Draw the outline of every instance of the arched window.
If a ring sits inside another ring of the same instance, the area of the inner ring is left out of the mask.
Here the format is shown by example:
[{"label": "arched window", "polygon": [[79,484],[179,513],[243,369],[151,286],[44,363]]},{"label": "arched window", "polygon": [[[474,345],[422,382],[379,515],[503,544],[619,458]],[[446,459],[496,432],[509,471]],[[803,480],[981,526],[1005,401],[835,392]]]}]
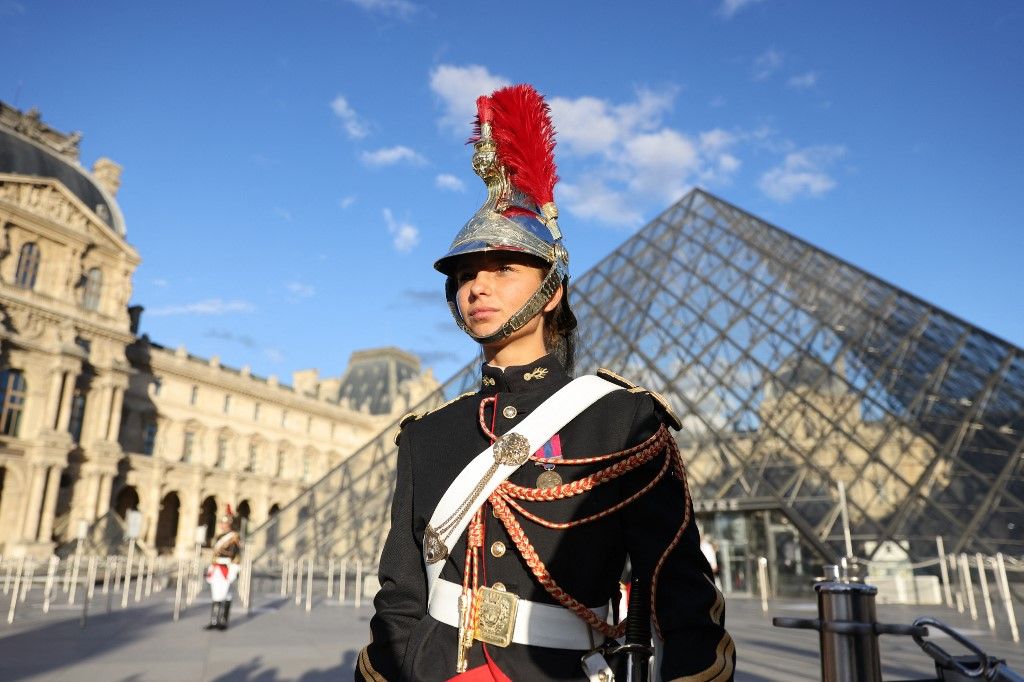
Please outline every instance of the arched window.
[{"label": "arched window", "polygon": [[27,384],[20,370],[5,368],[0,371],[0,434],[17,437],[27,392]]},{"label": "arched window", "polygon": [[33,242],[25,243],[21,248],[15,278],[15,285],[21,288],[28,289],[33,289],[35,284],[39,268],[40,260],[40,251],[38,246]]},{"label": "arched window", "polygon": [[83,306],[86,310],[97,311],[99,308],[101,298],[103,279],[102,269],[95,267],[87,271],[83,299]]}]

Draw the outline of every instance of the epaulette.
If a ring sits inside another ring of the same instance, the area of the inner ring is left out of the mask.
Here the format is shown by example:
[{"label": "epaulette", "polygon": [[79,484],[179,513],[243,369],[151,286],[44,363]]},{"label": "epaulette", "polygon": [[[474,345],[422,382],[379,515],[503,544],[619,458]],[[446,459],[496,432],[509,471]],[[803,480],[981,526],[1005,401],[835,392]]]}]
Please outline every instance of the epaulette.
[{"label": "epaulette", "polygon": [[662,410],[667,420],[668,425],[677,431],[682,430],[682,422],[675,413],[667,399],[659,393],[636,385],[623,377],[605,368],[600,368],[596,371],[598,376],[612,382],[625,388],[631,393],[644,393],[649,395]]},{"label": "epaulette", "polygon": [[420,419],[432,413],[440,410],[467,396],[474,395],[477,391],[470,391],[459,395],[448,401],[434,408],[428,410],[422,413],[411,412],[407,414],[400,420],[394,440],[397,446],[402,430],[406,424]]}]

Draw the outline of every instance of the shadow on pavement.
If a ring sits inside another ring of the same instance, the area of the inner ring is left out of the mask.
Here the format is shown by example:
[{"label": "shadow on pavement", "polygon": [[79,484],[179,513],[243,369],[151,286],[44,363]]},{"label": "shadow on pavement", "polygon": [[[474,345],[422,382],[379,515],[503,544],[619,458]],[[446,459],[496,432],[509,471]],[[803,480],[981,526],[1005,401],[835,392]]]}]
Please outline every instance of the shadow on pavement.
[{"label": "shadow on pavement", "polygon": [[286,680],[298,682],[323,682],[353,679],[354,673],[354,668],[358,652],[350,649],[343,654],[341,662],[336,666],[324,669],[315,669],[304,672],[300,677],[280,677],[277,668],[263,669],[262,657],[257,657],[217,677],[212,678],[213,682],[282,682]]}]

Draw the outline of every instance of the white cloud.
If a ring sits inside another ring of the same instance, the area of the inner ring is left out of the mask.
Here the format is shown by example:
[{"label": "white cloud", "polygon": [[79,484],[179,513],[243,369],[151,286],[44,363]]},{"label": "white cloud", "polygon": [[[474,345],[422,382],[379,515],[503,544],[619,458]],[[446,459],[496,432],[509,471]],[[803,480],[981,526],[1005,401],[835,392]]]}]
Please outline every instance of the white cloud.
[{"label": "white cloud", "polygon": [[620,227],[638,227],[642,220],[642,216],[638,208],[631,203],[625,192],[615,190],[598,178],[585,177],[579,185],[564,183],[559,184],[559,200],[576,218],[591,219],[608,225]]},{"label": "white cloud", "polygon": [[762,0],[723,0],[719,8],[719,13],[727,19],[732,17],[741,10],[747,7],[764,1]]},{"label": "white cloud", "polygon": [[288,209],[280,207],[274,207],[274,213],[279,217],[287,222],[292,222],[293,218],[292,214]]},{"label": "white cloud", "polygon": [[486,67],[478,65],[458,66],[443,63],[430,72],[430,88],[441,100],[443,111],[440,121],[441,125],[460,135],[468,135],[476,113],[476,99],[482,95],[488,95],[495,90],[511,84],[506,78],[490,73]]},{"label": "white cloud", "polygon": [[346,0],[347,2],[371,13],[378,13],[390,16],[396,16],[403,19],[408,19],[420,10],[419,6],[407,0]]},{"label": "white cloud", "polygon": [[697,147],[693,140],[673,129],[666,128],[657,132],[638,135],[629,140],[625,145],[625,160],[631,171],[630,189],[640,193],[655,196],[669,202],[676,200],[689,188],[687,179],[699,170],[701,163]]},{"label": "white cloud", "polygon": [[285,357],[282,351],[275,347],[268,347],[263,350],[264,357],[271,362],[277,364],[284,363]]},{"label": "white cloud", "polygon": [[437,188],[441,189],[460,192],[465,192],[466,189],[465,184],[460,178],[451,174],[440,174],[436,176],[435,183]]},{"label": "white cloud", "polygon": [[285,283],[285,288],[291,295],[295,299],[304,299],[309,298],[315,295],[315,287],[311,285],[302,283],[295,281]]},{"label": "white cloud", "polygon": [[769,49],[756,57],[753,62],[754,72],[753,76],[755,80],[765,80],[775,73],[782,65],[783,61],[783,57],[782,53],[774,49]]},{"label": "white cloud", "polygon": [[25,6],[21,3],[14,0],[0,0],[0,16],[16,16],[23,15],[27,12]]},{"label": "white cloud", "polygon": [[339,205],[341,209],[346,210],[354,204],[356,200],[356,196],[352,195],[348,195],[339,200]]},{"label": "white cloud", "polygon": [[790,87],[796,89],[807,89],[816,85],[818,78],[817,72],[812,71],[802,74],[793,76],[788,79],[787,84]]},{"label": "white cloud", "polygon": [[392,212],[389,208],[383,208],[383,214],[387,227],[389,233],[394,237],[393,242],[394,248],[400,252],[408,252],[414,248],[419,242],[419,230],[412,224],[395,219]]},{"label": "white cloud", "polygon": [[836,182],[826,171],[831,164],[845,154],[845,147],[832,145],[806,148],[788,153],[782,164],[770,169],[762,175],[758,183],[759,188],[771,199],[781,202],[787,202],[801,195],[820,196],[835,187]]},{"label": "white cloud", "polygon": [[255,307],[252,303],[242,300],[231,300],[227,301],[217,298],[213,298],[185,304],[174,304],[157,307],[149,310],[145,313],[150,316],[199,315],[220,315],[232,313],[247,313],[255,311]]},{"label": "white cloud", "polygon": [[398,145],[391,147],[383,148],[370,152],[363,152],[361,156],[363,162],[368,165],[377,167],[393,165],[399,163],[405,162],[413,165],[421,165],[426,163],[426,159],[418,153],[410,148],[402,145]]},{"label": "white cloud", "polygon": [[368,128],[355,111],[349,104],[344,96],[339,94],[332,101],[330,106],[335,115],[342,121],[346,132],[350,139],[363,139],[368,133]]}]

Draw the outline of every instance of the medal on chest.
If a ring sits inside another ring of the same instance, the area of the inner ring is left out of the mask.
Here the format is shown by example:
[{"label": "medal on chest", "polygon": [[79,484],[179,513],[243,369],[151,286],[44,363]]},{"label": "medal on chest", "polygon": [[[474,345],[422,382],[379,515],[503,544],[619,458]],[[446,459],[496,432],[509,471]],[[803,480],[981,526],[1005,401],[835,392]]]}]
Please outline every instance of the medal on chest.
[{"label": "medal on chest", "polygon": [[562,456],[562,452],[559,434],[555,434],[535,455],[542,460],[536,463],[543,468],[537,479],[536,488],[553,488],[562,485],[563,481],[561,477],[555,469],[555,461],[560,460]]}]

